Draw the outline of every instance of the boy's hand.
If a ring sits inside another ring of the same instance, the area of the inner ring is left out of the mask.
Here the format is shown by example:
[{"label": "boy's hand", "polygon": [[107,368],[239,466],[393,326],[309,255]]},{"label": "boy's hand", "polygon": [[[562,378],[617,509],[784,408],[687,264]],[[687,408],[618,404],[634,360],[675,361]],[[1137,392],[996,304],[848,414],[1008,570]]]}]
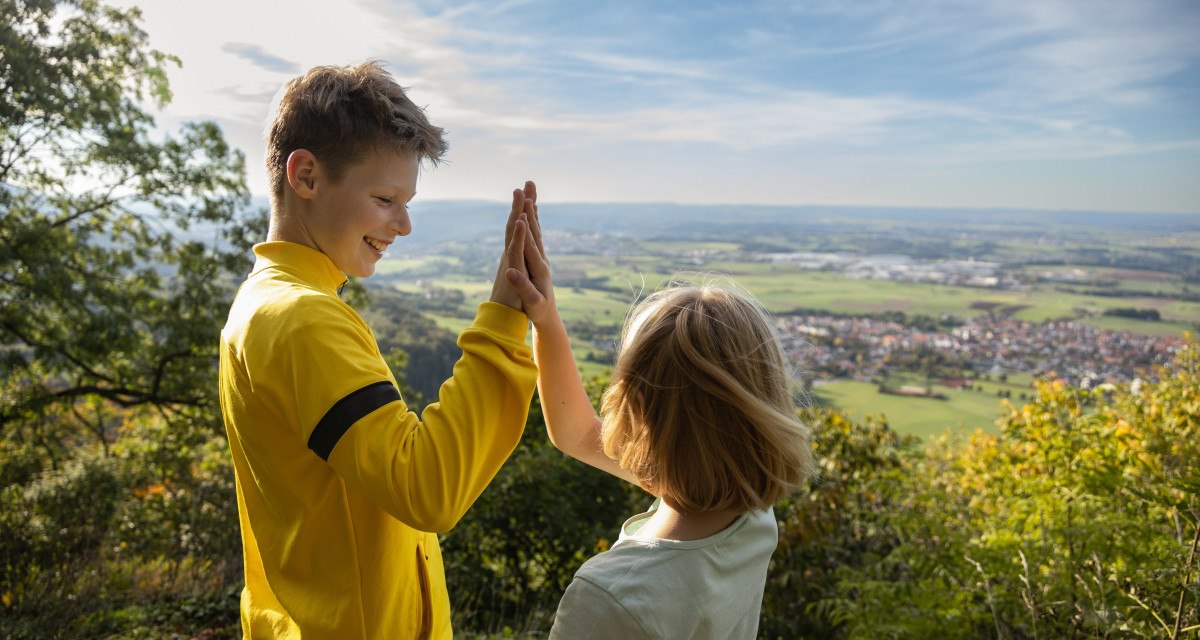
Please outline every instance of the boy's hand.
[{"label": "boy's hand", "polygon": [[[526,272],[524,251],[529,233],[528,219],[536,216],[536,189],[532,182],[527,182],[524,190],[514,190],[512,206],[505,233],[505,248],[500,258],[496,275],[494,279],[490,300],[521,311],[525,310],[520,296],[507,280],[505,274],[510,268]],[[523,224],[517,223],[525,220]]]},{"label": "boy's hand", "polygon": [[524,240],[523,256],[524,268],[520,268],[513,262],[503,275],[519,296],[525,312],[536,328],[559,320],[553,288],[550,265],[543,245],[541,228],[536,203],[536,185],[532,182],[527,182],[524,193],[526,197],[526,214],[515,221],[514,242],[518,233]]}]

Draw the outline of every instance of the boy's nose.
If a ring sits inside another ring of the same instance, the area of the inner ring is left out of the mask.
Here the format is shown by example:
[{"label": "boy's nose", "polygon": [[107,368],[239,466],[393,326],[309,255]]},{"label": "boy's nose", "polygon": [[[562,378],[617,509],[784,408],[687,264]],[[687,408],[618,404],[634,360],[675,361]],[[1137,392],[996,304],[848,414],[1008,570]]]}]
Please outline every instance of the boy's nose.
[{"label": "boy's nose", "polygon": [[412,230],[411,220],[409,215],[406,210],[392,221],[392,228],[398,236],[406,236],[410,234]]}]

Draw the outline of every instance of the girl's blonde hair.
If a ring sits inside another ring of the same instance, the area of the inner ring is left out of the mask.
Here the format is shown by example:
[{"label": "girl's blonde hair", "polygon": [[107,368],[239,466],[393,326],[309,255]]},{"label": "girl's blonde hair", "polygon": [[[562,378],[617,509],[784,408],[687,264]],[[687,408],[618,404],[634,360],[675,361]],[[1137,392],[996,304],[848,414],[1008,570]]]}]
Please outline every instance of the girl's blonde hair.
[{"label": "girl's blonde hair", "polygon": [[627,320],[612,376],[612,383],[602,396],[602,439],[605,453],[638,478],[646,490],[669,499],[684,511],[765,509],[815,475],[810,430],[797,417],[790,389],[789,367],[769,317],[747,293],[724,287],[675,284],[648,297],[634,308]]}]

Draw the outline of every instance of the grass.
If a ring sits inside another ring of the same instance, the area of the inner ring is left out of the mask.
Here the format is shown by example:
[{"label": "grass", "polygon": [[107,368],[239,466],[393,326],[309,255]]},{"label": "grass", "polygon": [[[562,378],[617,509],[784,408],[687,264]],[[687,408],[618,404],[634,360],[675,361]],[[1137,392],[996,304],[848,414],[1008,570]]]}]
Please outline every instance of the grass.
[{"label": "grass", "polygon": [[[870,382],[848,381],[837,381],[816,386],[813,391],[814,401],[823,406],[842,409],[858,421],[868,415],[884,415],[890,427],[898,432],[926,438],[943,433],[947,430],[970,431],[977,429],[994,432],[996,428],[995,422],[1002,412],[1001,400],[992,389],[1001,385],[985,384],[985,391],[961,391],[934,384],[934,390],[948,396],[946,400],[900,396],[879,393],[876,385]],[[1013,403],[1019,402],[1014,391]]]},{"label": "grass", "polygon": [[[750,291],[773,313],[785,313],[797,309],[816,309],[845,314],[872,314],[889,311],[935,316],[947,314],[968,318],[985,312],[974,305],[981,303],[1012,310],[1015,319],[1036,322],[1067,317],[1101,329],[1122,330],[1151,335],[1178,335],[1193,328],[1200,317],[1200,303],[1156,297],[1104,297],[1059,291],[1047,284],[1028,291],[982,289],[945,285],[848,278],[839,274],[764,263],[713,262],[706,265],[703,271],[730,274],[739,285]],[[697,269],[648,256],[621,258],[622,264],[614,265],[610,257],[569,255],[555,261],[556,272],[603,279],[606,286],[616,291],[562,287],[556,292],[564,318],[619,326],[628,308],[639,292],[652,291],[674,278],[687,277]],[[476,305],[488,296],[491,284],[477,277],[447,274],[427,280],[441,287],[462,290],[470,305]],[[1157,308],[1164,321],[1156,322],[1102,315],[1105,310],[1120,307]],[[423,286],[414,281],[397,285],[400,290],[419,292]]]},{"label": "grass", "polygon": [[1195,332],[1197,328],[1195,323],[1163,321],[1155,322],[1112,316],[1100,316],[1087,319],[1086,324],[1102,330],[1124,331],[1139,334],[1168,337],[1178,337],[1188,331]]},{"label": "grass", "polygon": [[471,324],[472,319],[442,315],[426,312],[425,315],[434,321],[439,327],[444,329],[457,336]]},{"label": "grass", "polygon": [[[1060,291],[1058,286],[1089,287],[1044,283],[1029,290],[997,290],[932,284],[849,278],[833,272],[803,270],[793,266],[759,262],[711,262],[698,267],[686,259],[651,255],[611,256],[568,254],[554,257],[554,272],[572,280],[581,278],[598,279],[607,290],[561,286],[555,291],[562,316],[567,323],[586,322],[609,328],[615,341],[629,307],[639,293],[650,292],[674,279],[694,277],[696,273],[725,274],[755,295],[771,313],[781,314],[802,308],[845,314],[870,314],[893,311],[934,316],[948,314],[968,319],[986,312],[987,307],[1007,309],[1016,319],[1034,322],[1067,318],[1104,330],[1123,330],[1145,335],[1176,336],[1196,328],[1200,315],[1200,303],[1150,296],[1106,297]],[[934,389],[947,396],[946,400],[879,394],[875,384],[842,380],[818,386],[813,393],[818,403],[847,410],[859,416],[884,414],[893,429],[924,437],[950,430],[993,429],[1002,409],[997,392],[1007,391],[1015,404],[1020,402],[1020,393],[1028,393],[1031,381],[1028,375],[1012,374],[1007,382],[975,382],[982,390],[962,391],[934,385]],[[1128,291],[1183,291],[1177,276],[1160,272],[1083,267],[1089,278],[1115,280]],[[429,283],[464,292],[464,307],[472,309],[490,294],[490,283],[478,277],[455,274],[449,268],[417,285],[416,280],[396,286],[405,291],[419,291]],[[572,349],[585,379],[604,374],[609,366],[587,361],[587,355],[603,347],[572,338]],[[696,244],[661,241],[642,247],[659,252],[693,250],[728,250],[731,244],[718,242]],[[1119,307],[1155,308],[1164,319],[1157,322],[1103,315],[1104,310]],[[450,265],[443,258],[391,262],[413,273],[428,273],[431,266]],[[469,324],[464,319],[434,315],[439,325],[457,334]]]},{"label": "grass", "polygon": [[586,320],[599,325],[609,325],[620,328],[626,315],[633,297],[592,289],[558,288],[554,293],[563,319],[570,321],[579,321]]},{"label": "grass", "polygon": [[414,278],[427,277],[432,274],[443,273],[460,267],[462,263],[457,256],[426,256],[414,258],[386,258],[378,262],[376,266],[376,273],[383,275],[390,275],[401,274],[410,275]]},{"label": "grass", "polygon": [[741,242],[705,241],[692,241],[688,240],[682,241],[653,240],[655,241],[642,241],[638,244],[642,249],[651,252],[672,252],[713,251],[738,251],[741,246]]},{"label": "grass", "polygon": [[[1059,291],[1049,284],[1025,291],[988,289],[895,281],[856,279],[829,272],[804,270],[785,265],[751,262],[712,262],[700,271],[727,274],[752,293],[773,313],[784,313],[796,309],[818,309],[836,313],[867,314],[898,310],[909,314],[975,316],[985,312],[972,306],[980,302],[1013,309],[1015,318],[1033,322],[1067,317],[1101,329],[1123,330],[1150,335],[1179,335],[1184,331],[1193,329],[1200,318],[1200,303],[1156,297],[1104,297]],[[590,256],[569,256],[567,269],[595,278],[604,277],[608,286],[630,292],[624,299],[629,300],[637,290],[651,291],[673,278],[697,271],[696,266],[643,257],[615,267],[609,258]],[[1105,310],[1119,307],[1156,308],[1165,320],[1156,322],[1102,315]]]}]

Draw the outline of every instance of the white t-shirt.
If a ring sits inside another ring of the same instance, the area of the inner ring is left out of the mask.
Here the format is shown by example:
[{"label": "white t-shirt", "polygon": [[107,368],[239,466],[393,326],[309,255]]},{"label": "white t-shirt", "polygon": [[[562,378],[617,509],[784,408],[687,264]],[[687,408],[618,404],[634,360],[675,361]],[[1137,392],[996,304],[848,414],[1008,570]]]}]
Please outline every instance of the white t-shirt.
[{"label": "white t-shirt", "polygon": [[638,532],[657,507],[657,501],[650,511],[630,518],[622,527],[620,538],[610,549],[589,559],[578,571],[559,604],[550,636],[551,640],[625,640],[629,639],[680,640],[755,639],[769,561],[778,541],[778,529],[772,510],[745,513],[716,535],[698,540],[680,541],[638,536]]}]

